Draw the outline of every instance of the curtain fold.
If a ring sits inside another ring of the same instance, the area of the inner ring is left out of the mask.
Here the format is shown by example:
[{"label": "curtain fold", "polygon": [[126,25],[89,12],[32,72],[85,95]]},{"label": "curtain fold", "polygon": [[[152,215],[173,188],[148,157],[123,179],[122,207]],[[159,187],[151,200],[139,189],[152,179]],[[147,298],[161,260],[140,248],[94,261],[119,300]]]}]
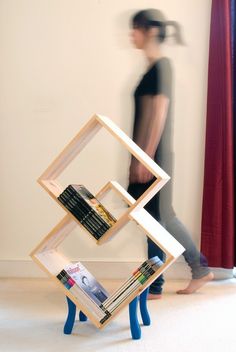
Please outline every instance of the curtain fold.
[{"label": "curtain fold", "polygon": [[235,70],[233,70],[233,63],[234,59],[232,47],[235,39],[232,30],[235,30],[233,17],[232,16],[234,10],[235,0],[212,0],[209,58],[208,79],[207,114],[206,123],[205,161],[204,170],[204,177],[201,236],[201,251],[208,257],[209,266],[227,268],[233,268],[236,263],[235,246],[234,191],[234,172],[235,168],[234,159],[234,148],[233,99],[235,92],[233,88],[233,75],[235,75]]},{"label": "curtain fold", "polygon": [[[236,177],[236,0],[231,0],[231,37],[232,59],[232,74],[233,80],[232,78],[233,89],[232,87],[233,95],[233,120],[234,130],[233,134],[234,146],[234,181]],[[234,204],[236,204],[236,185],[234,188]],[[235,234],[234,251],[236,257],[236,232],[235,230]],[[236,229],[236,217],[234,217],[234,229]],[[235,259],[234,265],[236,266],[236,261]]]}]

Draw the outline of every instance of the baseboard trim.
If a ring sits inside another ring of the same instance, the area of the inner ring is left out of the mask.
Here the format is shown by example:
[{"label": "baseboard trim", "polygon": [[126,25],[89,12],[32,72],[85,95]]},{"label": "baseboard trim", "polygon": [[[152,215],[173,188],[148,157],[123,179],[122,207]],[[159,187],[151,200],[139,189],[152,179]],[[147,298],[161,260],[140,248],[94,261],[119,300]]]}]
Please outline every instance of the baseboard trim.
[{"label": "baseboard trim", "polygon": [[[83,264],[92,272],[97,279],[125,279],[141,264],[142,260],[130,261],[106,261],[96,260],[98,261],[90,260],[82,260]],[[46,278],[47,276],[35,263],[30,260],[0,260],[0,278]],[[179,259],[171,266],[166,270],[165,275],[165,279],[185,280],[189,280],[191,277],[190,271],[185,262]],[[213,271],[217,280],[228,279],[233,278],[233,270],[228,269],[216,268],[212,268],[212,272]]]}]

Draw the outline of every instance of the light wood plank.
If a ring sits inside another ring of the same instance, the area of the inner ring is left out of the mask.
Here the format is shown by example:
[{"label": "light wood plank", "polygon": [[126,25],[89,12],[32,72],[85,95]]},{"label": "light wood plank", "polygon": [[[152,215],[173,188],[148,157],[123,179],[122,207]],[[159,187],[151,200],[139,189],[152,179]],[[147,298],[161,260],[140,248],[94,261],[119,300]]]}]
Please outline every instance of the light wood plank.
[{"label": "light wood plank", "polygon": [[145,231],[149,238],[150,238],[162,248],[164,252],[168,253],[175,258],[179,257],[186,249],[157,221],[144,209],[140,209],[132,211],[129,215],[131,219],[135,220],[140,227]]},{"label": "light wood plank", "polygon": [[151,285],[151,283],[155,281],[157,277],[158,277],[176,260],[172,257],[168,257],[166,260],[166,261],[157,272],[150,277],[143,285],[139,287],[118,306],[112,314],[113,315],[109,318],[102,324],[101,329],[103,329],[106,325],[110,323],[110,321],[114,319],[133,299],[142,293],[145,289]]},{"label": "light wood plank", "polygon": [[65,288],[63,284],[55,277],[55,275],[48,270],[44,263],[42,265],[41,258],[39,259],[37,256],[33,255],[32,258],[43,271],[48,275],[64,294],[65,295],[70,298],[72,302],[76,305],[78,309],[82,311],[95,326],[100,329],[102,326],[99,320],[92,314],[91,310],[87,307],[76,297],[72,294],[71,294],[69,290]]},{"label": "light wood plank", "polygon": [[133,140],[124,133],[113,121],[106,117],[101,115],[96,115],[96,119],[114,136],[117,140],[125,146],[127,150],[129,150],[131,154],[135,156],[151,173],[158,178],[168,181],[170,178],[168,174],[156,164],[152,158],[147,155],[137,144],[133,142]]},{"label": "light wood plank", "polygon": [[31,256],[37,253],[47,251],[51,249],[56,249],[64,240],[75,228],[77,226],[77,222],[73,219],[73,217],[68,214],[50,231],[50,232],[37,246],[31,253]]},{"label": "light wood plank", "polygon": [[40,177],[39,181],[41,180],[56,179],[61,173],[73,160],[83,149],[100,129],[102,127],[94,116],[86,124],[72,140],[64,149],[46,170]]}]

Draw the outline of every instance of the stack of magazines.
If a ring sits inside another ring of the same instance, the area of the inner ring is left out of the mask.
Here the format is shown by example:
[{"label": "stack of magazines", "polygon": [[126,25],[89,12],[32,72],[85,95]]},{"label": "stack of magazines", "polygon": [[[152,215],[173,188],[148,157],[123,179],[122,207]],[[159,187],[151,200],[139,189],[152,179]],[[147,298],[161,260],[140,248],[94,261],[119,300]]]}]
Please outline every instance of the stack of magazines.
[{"label": "stack of magazines", "polygon": [[83,265],[80,261],[74,264],[71,263],[65,266],[63,270],[56,276],[64,286],[89,309],[100,322],[103,318],[105,322],[111,315],[107,310],[102,307],[103,302],[109,297],[109,294],[106,290],[95,278]]},{"label": "stack of magazines", "polygon": [[93,312],[94,316],[103,324],[122,303],[139,288],[160,268],[163,262],[156,256],[145,261],[119,289],[110,295],[85,267],[79,262],[75,264],[68,264],[57,276],[61,283],[76,297]]},{"label": "stack of magazines", "polygon": [[127,299],[127,297],[131,295],[149,279],[164,263],[156,256],[147,260],[137,269],[135,271],[131,277],[126,281],[124,283],[118,290],[107,299],[103,303],[103,308],[107,310],[112,314],[119,306],[123,302]]},{"label": "stack of magazines", "polygon": [[69,186],[59,195],[58,199],[80,222],[96,239],[99,239],[111,226],[115,224],[116,220],[110,213],[83,185],[73,185],[75,184]]}]

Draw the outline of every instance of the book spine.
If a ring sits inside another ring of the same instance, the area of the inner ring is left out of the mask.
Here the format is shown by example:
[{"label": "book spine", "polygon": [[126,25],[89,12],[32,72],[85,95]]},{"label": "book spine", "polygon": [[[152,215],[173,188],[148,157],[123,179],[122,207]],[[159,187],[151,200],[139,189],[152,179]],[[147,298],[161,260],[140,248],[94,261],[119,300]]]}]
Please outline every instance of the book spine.
[{"label": "book spine", "polygon": [[107,321],[110,316],[111,316],[113,315],[109,312],[108,312],[105,317],[100,320],[100,323],[102,324],[106,323],[104,322]]},{"label": "book spine", "polygon": [[[81,218],[81,224],[85,224],[87,223],[93,230],[93,231],[97,233],[98,237],[101,237],[107,230],[107,228],[102,225],[101,224],[96,218],[94,218],[92,213],[89,213],[87,214]],[[80,214],[81,209],[80,204],[72,204],[73,207],[72,210],[73,211]]]},{"label": "book spine", "polygon": [[[98,231],[94,225],[89,222],[80,221],[79,219],[78,219],[83,227],[85,227],[87,230],[88,231],[92,234],[95,239],[99,239],[101,236],[101,235]],[[77,218],[79,217],[78,214],[78,212],[74,209],[72,210],[70,210],[73,215]]]},{"label": "book spine", "polygon": [[79,220],[82,225],[97,239],[101,237],[99,235],[98,237],[97,230],[88,222],[83,222],[82,217],[80,211],[76,209],[71,207],[70,205],[66,204],[66,208],[75,216],[77,220]]},{"label": "book spine", "polygon": [[80,222],[96,239],[99,239],[104,233],[104,231],[97,225],[95,223],[91,218],[87,217],[87,215],[80,206],[75,205],[71,199],[70,199],[65,202],[65,201],[66,200],[59,196],[58,199]]},{"label": "book spine", "polygon": [[105,222],[100,216],[93,208],[91,205],[90,205],[74,190],[69,189],[69,185],[63,192],[65,197],[67,198],[67,202],[70,201],[73,205],[73,202],[75,202],[74,205],[79,205],[81,209],[82,212],[84,212],[84,216],[92,216],[93,219],[98,223],[104,226],[105,229],[109,229],[110,227],[110,225]]},{"label": "book spine", "polygon": [[69,202],[71,209],[71,211],[79,215],[81,224],[88,224],[93,230],[95,232],[99,235],[101,236],[104,232],[104,230],[101,226],[93,217],[89,216],[89,214],[85,215],[82,213],[81,215],[81,208],[79,204],[74,204]]},{"label": "book spine", "polygon": [[143,282],[142,281],[145,277],[145,273],[147,272],[147,268],[141,268],[136,274],[132,276],[128,284],[122,287],[119,293],[114,296],[109,298],[111,299],[107,302],[106,300],[104,303],[104,307],[105,307],[109,310],[111,306],[112,305],[117,302],[119,302],[120,298],[124,297],[123,296],[128,294],[128,293],[132,288],[135,285],[139,282]]},{"label": "book spine", "polygon": [[82,197],[89,206],[91,206],[101,219],[107,223],[110,226],[115,225],[113,224],[117,221],[116,220],[111,214],[95,197],[82,185],[69,185],[70,190],[73,189]]},{"label": "book spine", "polygon": [[132,276],[124,282],[124,284],[112,295],[104,302],[104,305],[107,306],[110,302],[115,300],[118,297],[134,283],[132,282],[135,282],[140,274],[147,266],[148,265],[146,261],[137,269],[136,269]]},{"label": "book spine", "polygon": [[142,273],[141,274],[132,284],[127,290],[125,290],[123,294],[117,299],[107,307],[108,310],[111,314],[116,309],[132,294],[148,280],[155,271],[150,268],[149,269]]},{"label": "book spine", "polygon": [[115,217],[104,207],[102,203],[100,203],[100,201],[96,198],[82,185],[81,184],[81,189],[83,189],[84,193],[91,199],[96,199],[97,202],[101,207],[105,214],[108,218],[108,220],[112,222],[111,226],[112,225],[116,222],[116,221]]},{"label": "book spine", "polygon": [[136,290],[139,286],[144,284],[150,276],[154,274],[161,266],[163,263],[158,257],[154,257],[144,262],[133,274],[121,287],[118,291],[117,291],[104,302],[104,307],[105,307],[110,311],[115,307],[116,307],[131,294],[132,294],[134,290]]}]

